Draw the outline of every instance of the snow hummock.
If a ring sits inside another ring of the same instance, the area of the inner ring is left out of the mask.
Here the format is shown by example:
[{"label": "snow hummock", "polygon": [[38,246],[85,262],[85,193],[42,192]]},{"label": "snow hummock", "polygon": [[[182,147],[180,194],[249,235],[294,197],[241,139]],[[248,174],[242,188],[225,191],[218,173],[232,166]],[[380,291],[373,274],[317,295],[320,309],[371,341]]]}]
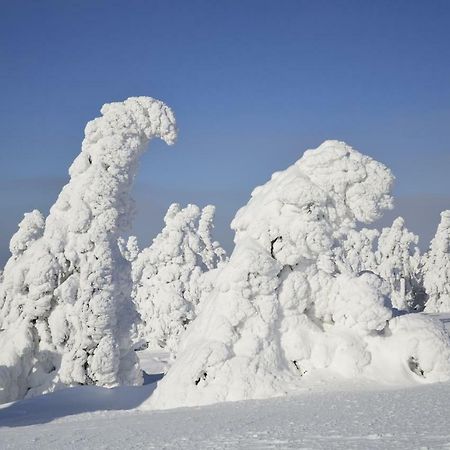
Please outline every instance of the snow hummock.
[{"label": "snow hummock", "polygon": [[130,331],[137,317],[131,297],[131,265],[121,254],[117,239],[129,229],[134,207],[130,194],[139,158],[152,138],[158,137],[171,145],[176,139],[175,119],[171,110],[163,102],[147,97],[134,97],[121,102],[106,104],[101,109],[102,116],[87,123],[81,152],[70,168],[70,181],[63,188],[44,223],[42,215],[36,211],[26,215],[11,243],[12,255],[4,270],[0,293],[0,403],[53,390],[62,385],[93,384],[110,387],[120,384],[133,385],[143,382],[137,358],[132,348]]},{"label": "snow hummock", "polygon": [[395,316],[389,297],[389,285],[381,277],[370,271],[355,272],[345,263],[346,255],[339,246],[359,223],[369,223],[379,218],[384,210],[392,207],[391,187],[394,177],[384,165],[338,141],[325,141],[318,149],[306,151],[301,159],[284,171],[275,173],[266,184],[255,189],[248,204],[239,210],[232,223],[236,246],[227,265],[222,268],[215,281],[215,287],[203,304],[199,316],[189,329],[180,345],[178,356],[145,408],[165,408],[199,405],[225,401],[271,397],[300,389],[305,382],[321,376],[373,380],[379,383],[405,384],[448,380],[450,376],[450,342],[440,323],[431,318],[415,315]]}]

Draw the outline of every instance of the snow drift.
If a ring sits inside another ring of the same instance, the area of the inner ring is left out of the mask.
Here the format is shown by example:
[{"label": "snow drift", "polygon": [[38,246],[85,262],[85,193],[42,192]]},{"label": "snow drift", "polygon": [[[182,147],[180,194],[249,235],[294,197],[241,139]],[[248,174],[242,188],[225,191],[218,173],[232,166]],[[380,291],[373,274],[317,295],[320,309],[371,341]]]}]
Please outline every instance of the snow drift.
[{"label": "snow drift", "polygon": [[383,210],[392,206],[390,190],[394,178],[385,166],[358,152],[342,142],[326,141],[318,149],[306,151],[302,158],[286,170],[274,174],[266,184],[255,189],[248,204],[239,210],[232,223],[236,246],[227,264],[216,279],[215,286],[180,346],[178,357],[145,407],[152,408],[167,408],[280,395],[300,387],[303,380],[313,379],[318,373],[351,378],[362,378],[391,383],[440,381],[450,378],[450,344],[447,336],[439,323],[418,314],[394,317],[387,283],[370,271],[355,272],[340,245],[359,223],[369,223],[379,218]]},{"label": "snow drift", "polygon": [[159,137],[171,145],[176,137],[175,119],[172,112],[163,102],[147,97],[137,97],[121,102],[103,105],[100,116],[87,124],[81,152],[70,168],[70,181],[62,190],[45,221],[38,211],[26,215],[11,243],[12,256],[5,267],[0,295],[0,401],[7,401],[53,390],[57,385],[92,384],[107,386],[140,384],[142,377],[129,335],[137,314],[131,300],[131,265],[122,255],[117,244],[118,239],[129,227],[134,207],[130,192],[140,156],[152,138]]}]

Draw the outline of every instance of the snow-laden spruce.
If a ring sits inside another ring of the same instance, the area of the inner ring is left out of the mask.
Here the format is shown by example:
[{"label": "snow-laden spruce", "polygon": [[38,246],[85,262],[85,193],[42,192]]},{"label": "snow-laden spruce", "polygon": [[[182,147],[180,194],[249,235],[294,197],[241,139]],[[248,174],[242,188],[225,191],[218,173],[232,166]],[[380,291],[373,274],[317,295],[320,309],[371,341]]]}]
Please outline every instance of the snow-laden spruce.
[{"label": "snow-laden spruce", "polygon": [[175,119],[170,109],[163,102],[147,97],[137,97],[105,105],[101,109],[102,116],[87,123],[81,152],[70,168],[70,181],[62,190],[44,223],[42,215],[36,211],[25,216],[18,231],[11,241],[12,256],[5,267],[0,292],[0,401],[7,401],[52,390],[59,385],[90,384],[109,386],[120,384],[140,384],[142,376],[136,356],[132,349],[130,331],[137,316],[131,297],[131,264],[121,255],[117,239],[129,228],[134,206],[130,194],[140,155],[145,150],[150,139],[159,137],[171,145],[176,137]]},{"label": "snow-laden spruce", "polygon": [[358,222],[369,223],[379,218],[383,210],[392,206],[390,193],[393,177],[385,166],[358,152],[342,142],[326,141],[318,149],[306,151],[302,158],[286,170],[274,174],[269,182],[255,189],[248,204],[239,210],[232,224],[236,246],[227,264],[216,279],[215,288],[204,303],[201,312],[182,340],[177,358],[146,406],[152,408],[166,408],[280,395],[300,387],[303,380],[330,377],[363,378],[392,383],[447,380],[450,375],[450,343],[442,326],[431,319],[418,314],[395,317],[387,294],[390,288],[380,277],[368,271],[356,273],[339,260],[345,254],[336,250]]},{"label": "snow-laden spruce", "polygon": [[441,213],[441,220],[439,224],[435,235],[431,242],[430,250],[424,256],[423,270],[424,276],[424,286],[428,297],[425,310],[430,313],[445,312],[450,312],[450,210],[446,210]]},{"label": "snow-laden spruce", "polygon": [[417,246],[418,242],[418,236],[408,230],[402,217],[398,217],[394,221],[391,227],[383,228],[378,240],[378,248],[376,252],[376,257],[377,265],[371,269],[389,283],[391,300],[394,307],[400,310],[422,310],[424,305],[424,294],[420,274],[420,253]]},{"label": "snow-laden spruce", "polygon": [[225,252],[218,242],[211,240],[215,207],[210,204],[201,210],[198,206],[191,204],[184,208],[177,204],[171,204],[164,219],[165,226],[161,233],[155,238],[151,246],[141,252],[133,263],[133,296],[142,320],[139,329],[139,335],[149,348],[155,350],[164,349],[175,355],[180,337],[184,331],[196,316],[200,298],[212,290],[211,274],[205,275],[206,273],[217,269],[219,264],[225,260]]},{"label": "snow-laden spruce", "polygon": [[422,310],[424,305],[424,292],[422,284],[420,264],[421,260],[419,250],[417,246],[418,236],[408,230],[402,217],[397,217],[391,227],[382,228],[381,233],[375,229],[350,230],[335,251],[338,258],[338,262],[343,264],[354,273],[358,273],[367,270],[379,275],[386,281],[389,289],[389,296],[394,307],[399,310]]}]

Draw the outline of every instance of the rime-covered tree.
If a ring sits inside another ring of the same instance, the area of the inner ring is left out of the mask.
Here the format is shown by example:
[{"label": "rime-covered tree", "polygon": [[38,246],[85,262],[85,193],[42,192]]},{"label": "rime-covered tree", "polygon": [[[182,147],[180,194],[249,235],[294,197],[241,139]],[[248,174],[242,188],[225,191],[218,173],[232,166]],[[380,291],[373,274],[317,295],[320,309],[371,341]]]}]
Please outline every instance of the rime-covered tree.
[{"label": "rime-covered tree", "polygon": [[[390,189],[393,177],[386,167],[341,142],[327,141],[317,149],[306,151],[302,158],[286,170],[274,174],[266,184],[255,189],[248,204],[239,210],[231,226],[236,231],[235,248],[228,263],[219,273],[213,290],[203,304],[201,311],[181,342],[177,358],[147,404],[151,408],[166,408],[280,395],[300,387],[304,379],[325,375],[399,382],[419,378],[423,381],[447,380],[450,376],[450,343],[445,331],[431,319],[414,314],[394,317],[387,294],[386,284],[380,277],[367,271],[357,274],[337,262],[335,249],[358,222],[369,223],[380,217],[382,210],[391,206]],[[412,339],[418,332],[422,339]]]},{"label": "rime-covered tree", "polygon": [[161,233],[155,238],[151,246],[143,250],[138,256],[133,265],[134,299],[141,317],[140,335],[151,349],[165,349],[175,354],[180,337],[188,325],[196,316],[196,310],[202,294],[213,288],[204,273],[215,269],[225,258],[225,253],[218,243],[212,240],[211,233],[213,227],[214,207],[210,205],[201,210],[197,205],[189,205],[183,209],[177,204],[172,204],[164,218],[165,226]]},{"label": "rime-covered tree", "polygon": [[441,213],[441,220],[439,224],[435,235],[431,242],[430,249],[424,256],[423,268],[424,286],[428,297],[425,308],[426,312],[436,313],[439,312],[450,312],[450,210],[446,210]]},{"label": "rime-covered tree", "polygon": [[374,271],[377,264],[375,253],[375,246],[380,233],[375,229],[362,228],[361,230],[349,229],[345,236],[341,241],[340,246],[335,248],[336,263],[343,266],[343,270],[346,270],[358,274],[364,271]]},{"label": "rime-covered tree", "polygon": [[170,144],[174,142],[176,135],[174,116],[164,103],[148,97],[134,97],[125,101],[103,105],[101,115],[87,124],[81,152],[69,169],[70,179],[61,192],[44,223],[41,215],[35,212],[25,217],[11,243],[12,256],[5,267],[3,281],[0,287],[0,370],[0,396],[3,402],[52,390],[59,385],[94,384],[105,386],[140,383],[142,378],[137,359],[131,345],[130,330],[137,316],[131,297],[131,265],[121,254],[117,240],[129,228],[134,208],[130,193],[139,158],[152,138],[159,137]]},{"label": "rime-covered tree", "polygon": [[377,263],[373,270],[385,280],[389,283],[391,299],[394,307],[400,310],[408,310],[423,309],[424,296],[423,289],[421,285],[419,269],[420,261],[420,253],[417,246],[418,242],[418,236],[407,230],[403,217],[398,217],[394,221],[391,227],[383,228],[378,240],[378,247],[376,253],[376,259]]}]

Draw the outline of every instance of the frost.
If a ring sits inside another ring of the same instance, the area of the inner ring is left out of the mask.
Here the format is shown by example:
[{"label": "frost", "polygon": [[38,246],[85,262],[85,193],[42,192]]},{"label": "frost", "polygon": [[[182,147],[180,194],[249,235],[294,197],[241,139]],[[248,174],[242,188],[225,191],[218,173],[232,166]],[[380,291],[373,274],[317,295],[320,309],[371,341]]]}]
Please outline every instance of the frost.
[{"label": "frost", "polygon": [[132,217],[133,207],[130,191],[141,153],[145,150],[150,139],[159,137],[171,145],[176,137],[175,119],[171,111],[163,102],[147,97],[137,97],[121,102],[104,105],[101,110],[102,116],[87,123],[81,152],[70,168],[70,180],[61,192],[44,224],[42,216],[36,211],[25,216],[18,231],[11,241],[12,256],[6,265],[0,290],[0,367],[0,401],[7,401],[53,390],[59,385],[90,384],[113,386],[120,384],[140,384],[141,374],[137,359],[132,349],[130,333],[136,314],[131,298],[131,265],[121,254],[117,239],[128,230]]},{"label": "frost", "polygon": [[[383,210],[392,206],[390,193],[393,177],[385,166],[358,152],[342,142],[327,141],[316,149],[307,151],[300,160],[284,171],[275,173],[266,184],[255,189],[248,204],[239,210],[232,224],[236,246],[228,262],[217,275],[213,290],[203,303],[200,314],[186,333],[176,360],[146,406],[150,408],[166,408],[281,395],[301,387],[303,379],[312,379],[320,372],[342,377],[374,379],[380,382],[433,381],[450,378],[449,340],[439,325],[425,318],[408,316],[394,317],[389,297],[389,283],[374,273],[358,269],[373,257],[369,251],[358,262],[355,253],[347,258],[343,243],[349,238],[358,241],[353,234],[358,223],[369,223],[381,216]],[[365,231],[362,239],[371,244],[376,235]],[[425,339],[413,341],[416,334],[415,325],[419,327]],[[419,377],[417,366],[423,373]]]},{"label": "frost", "polygon": [[212,241],[211,232],[213,227],[214,207],[210,205],[202,209],[195,205],[190,205],[182,209],[179,204],[172,204],[166,213],[164,229],[154,240],[151,246],[140,253],[133,264],[134,299],[142,319],[139,329],[141,337],[151,349],[165,349],[175,354],[182,334],[196,316],[199,303],[202,297],[212,290],[211,278],[205,275],[225,260],[225,252],[217,242]]}]

